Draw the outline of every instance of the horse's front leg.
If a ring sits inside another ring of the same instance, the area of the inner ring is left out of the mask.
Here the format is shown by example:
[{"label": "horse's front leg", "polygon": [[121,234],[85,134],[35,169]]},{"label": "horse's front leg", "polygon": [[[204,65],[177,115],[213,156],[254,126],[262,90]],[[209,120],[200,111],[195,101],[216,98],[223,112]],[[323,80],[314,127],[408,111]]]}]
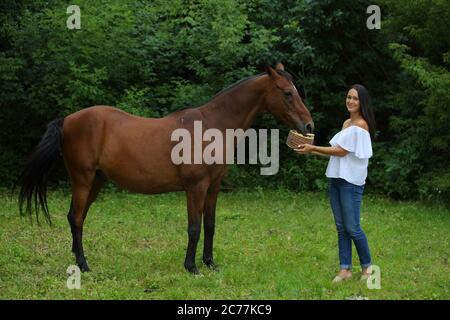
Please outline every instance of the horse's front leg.
[{"label": "horse's front leg", "polygon": [[205,265],[212,269],[216,268],[213,258],[213,239],[215,231],[215,216],[216,206],[218,194],[220,190],[220,182],[217,186],[211,187],[206,197],[204,215],[204,238],[203,261]]},{"label": "horse's front leg", "polygon": [[200,237],[201,227],[201,220],[203,212],[206,194],[208,186],[204,183],[200,183],[186,190],[187,199],[188,219],[188,244],[184,266],[188,272],[195,274],[198,274],[198,270],[196,266],[195,260],[197,245]]}]

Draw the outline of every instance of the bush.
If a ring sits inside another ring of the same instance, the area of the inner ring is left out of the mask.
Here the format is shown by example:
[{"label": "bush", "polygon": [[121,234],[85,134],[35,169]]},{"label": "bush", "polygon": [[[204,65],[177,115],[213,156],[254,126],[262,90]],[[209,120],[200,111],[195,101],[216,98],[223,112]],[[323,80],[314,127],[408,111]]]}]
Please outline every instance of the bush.
[{"label": "bush", "polygon": [[[368,30],[366,24],[368,0],[286,1],[235,0],[165,1],[117,0],[98,2],[80,0],[82,26],[81,30],[68,30],[65,26],[67,1],[27,1],[6,2],[0,15],[0,127],[0,181],[8,186],[18,175],[26,159],[49,121],[92,105],[109,104],[134,114],[149,117],[159,117],[182,108],[196,106],[211,100],[215,93],[241,79],[262,72],[264,65],[282,61],[293,76],[295,85],[306,93],[306,103],[316,123],[316,144],[327,145],[329,139],[341,126],[347,115],[344,98],[348,85],[362,82],[372,95],[379,135],[374,142],[374,157],[370,162],[368,182],[374,190],[397,198],[432,197],[448,198],[448,186],[443,177],[449,177],[450,105],[450,39],[448,35],[450,16],[450,4],[443,0],[421,1],[378,0],[382,10],[382,30]],[[280,139],[280,172],[274,176],[261,176],[257,165],[231,167],[227,182],[238,187],[284,187],[296,190],[323,190],[326,186],[325,172],[326,160],[315,157],[298,157]],[[254,128],[287,128],[270,117],[260,117]]]}]

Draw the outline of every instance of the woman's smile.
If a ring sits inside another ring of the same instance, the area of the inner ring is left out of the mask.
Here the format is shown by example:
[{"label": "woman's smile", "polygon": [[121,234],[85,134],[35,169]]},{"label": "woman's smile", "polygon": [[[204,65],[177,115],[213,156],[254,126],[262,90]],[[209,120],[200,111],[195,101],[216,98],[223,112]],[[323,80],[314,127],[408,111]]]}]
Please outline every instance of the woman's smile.
[{"label": "woman's smile", "polygon": [[347,95],[346,101],[346,105],[349,112],[357,112],[359,109],[359,100],[358,93],[354,88],[350,89]]}]

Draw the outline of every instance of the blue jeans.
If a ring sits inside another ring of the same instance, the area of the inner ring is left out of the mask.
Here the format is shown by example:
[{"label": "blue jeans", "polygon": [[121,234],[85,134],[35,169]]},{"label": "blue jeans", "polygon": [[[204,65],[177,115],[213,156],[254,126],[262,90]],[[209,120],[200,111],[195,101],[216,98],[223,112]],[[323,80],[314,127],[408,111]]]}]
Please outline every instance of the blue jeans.
[{"label": "blue jeans", "polygon": [[360,224],[360,210],[364,186],[360,186],[352,184],[343,179],[337,178],[329,178],[329,192],[331,205],[338,235],[338,240],[340,267],[342,269],[350,269],[352,266],[352,240],[354,243],[359,257],[361,268],[368,268],[371,264],[371,257],[367,239],[365,234],[362,230]]}]

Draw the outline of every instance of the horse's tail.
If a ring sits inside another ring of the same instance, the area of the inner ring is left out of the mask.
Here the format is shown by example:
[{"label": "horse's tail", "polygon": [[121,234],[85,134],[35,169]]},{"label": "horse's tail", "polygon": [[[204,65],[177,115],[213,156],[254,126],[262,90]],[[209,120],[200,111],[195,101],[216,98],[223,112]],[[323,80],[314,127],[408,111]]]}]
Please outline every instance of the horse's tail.
[{"label": "horse's tail", "polygon": [[31,218],[33,211],[33,202],[37,221],[39,224],[38,214],[40,209],[42,210],[46,220],[50,225],[51,223],[47,202],[47,185],[49,175],[58,159],[60,158],[63,135],[63,127],[64,119],[59,118],[49,123],[46,131],[27,162],[25,168],[20,177],[18,182],[21,187],[19,195],[19,207],[21,215],[28,214]]}]

